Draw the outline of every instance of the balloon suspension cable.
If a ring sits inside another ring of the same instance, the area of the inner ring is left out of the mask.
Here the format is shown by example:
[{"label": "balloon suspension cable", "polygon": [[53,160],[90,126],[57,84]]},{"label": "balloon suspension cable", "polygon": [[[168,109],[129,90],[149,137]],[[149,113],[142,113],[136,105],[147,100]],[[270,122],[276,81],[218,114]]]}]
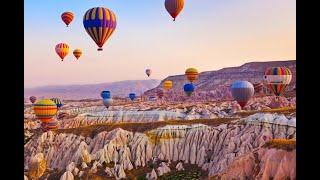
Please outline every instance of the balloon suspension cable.
[{"label": "balloon suspension cable", "polygon": [[99,51],[103,51],[103,48],[99,47],[101,48],[96,49]]},{"label": "balloon suspension cable", "polygon": [[175,18],[172,20],[175,21]]}]

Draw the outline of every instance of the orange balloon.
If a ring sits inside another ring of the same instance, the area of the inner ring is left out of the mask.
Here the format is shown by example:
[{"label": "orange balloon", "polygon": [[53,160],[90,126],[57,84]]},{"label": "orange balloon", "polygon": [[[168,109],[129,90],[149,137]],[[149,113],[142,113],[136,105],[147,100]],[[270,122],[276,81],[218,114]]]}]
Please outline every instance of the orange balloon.
[{"label": "orange balloon", "polygon": [[63,61],[63,60],[69,52],[69,46],[65,43],[60,43],[56,45],[55,50],[57,54],[58,54],[62,61]]},{"label": "orange balloon", "polygon": [[64,12],[63,14],[62,12],[61,18],[63,21],[67,26],[67,28],[72,21],[74,17],[73,13],[71,12]]},{"label": "orange balloon", "polygon": [[73,54],[78,60],[81,55],[82,55],[82,51],[80,49],[75,49],[73,52]]}]

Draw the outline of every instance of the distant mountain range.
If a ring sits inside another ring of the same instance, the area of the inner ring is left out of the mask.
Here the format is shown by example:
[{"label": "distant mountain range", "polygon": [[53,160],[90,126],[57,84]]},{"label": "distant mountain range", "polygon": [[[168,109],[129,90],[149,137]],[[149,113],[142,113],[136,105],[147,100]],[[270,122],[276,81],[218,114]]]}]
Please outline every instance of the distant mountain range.
[{"label": "distant mountain range", "polygon": [[[246,63],[241,66],[237,67],[232,67],[224,68],[219,70],[202,72],[199,75],[199,79],[194,83],[198,92],[204,92],[213,91],[218,88],[222,86],[227,86],[231,85],[234,81],[239,80],[245,80],[254,83],[260,82],[263,80],[263,76],[267,68],[272,67],[284,66],[290,69],[293,75],[292,80],[288,88],[292,90],[296,83],[296,60],[287,60],[285,61],[276,61],[256,62],[252,62]],[[183,93],[183,85],[188,82],[188,81],[184,74],[182,75],[178,75],[170,76],[161,81],[160,85],[153,89],[146,91],[145,95],[155,94],[157,90],[163,87],[163,83],[165,80],[169,80],[173,81],[173,86],[172,91],[179,93]]]},{"label": "distant mountain range", "polygon": [[96,84],[78,85],[67,85],[51,86],[47,86],[32,88],[24,88],[24,94],[25,98],[29,98],[29,96],[35,96],[41,98],[45,98],[58,97],[64,99],[71,99],[75,100],[82,99],[101,99],[100,95],[101,91],[105,90],[109,90],[112,92],[112,96],[116,96],[121,97],[127,96],[130,92],[134,92],[138,95],[141,94],[145,91],[155,87],[160,84],[160,80],[150,79],[152,80],[131,80],[115,82],[107,83]]},{"label": "distant mountain range", "polygon": [[[183,89],[183,85],[188,82],[184,74],[182,75],[178,75],[170,76],[161,81],[153,79],[151,80],[132,80],[98,84],[78,85],[47,86],[34,88],[25,88],[24,94],[26,99],[27,98],[32,95],[42,98],[47,97],[58,97],[64,99],[72,99],[76,100],[81,99],[99,99],[101,90],[109,90],[112,92],[112,96],[125,97],[131,92],[135,92],[138,96],[143,93],[146,95],[154,95],[158,89],[162,88],[165,80],[173,80],[173,88],[171,92],[174,92],[184,97]],[[295,86],[296,80],[296,60],[288,60],[286,61],[278,61],[256,62],[245,63],[244,65],[237,67],[229,67],[214,71],[208,71],[199,73],[199,78],[197,82],[195,82],[197,92],[207,92],[211,91],[215,94],[222,94],[218,96],[224,97],[223,92],[227,91],[231,83],[237,80],[246,80],[253,83],[257,82],[261,82],[265,71],[269,67],[285,66],[289,68],[293,75],[291,83],[288,88],[290,91]],[[173,94],[169,96],[174,96]]]}]

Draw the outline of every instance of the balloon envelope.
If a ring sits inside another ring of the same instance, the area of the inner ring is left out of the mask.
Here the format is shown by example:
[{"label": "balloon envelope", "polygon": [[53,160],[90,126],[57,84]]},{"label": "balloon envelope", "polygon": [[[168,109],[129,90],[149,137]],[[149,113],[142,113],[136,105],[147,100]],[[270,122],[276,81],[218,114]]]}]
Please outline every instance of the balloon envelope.
[{"label": "balloon envelope", "polygon": [[111,98],[105,98],[107,99],[103,99],[103,103],[106,108],[109,108],[109,105],[110,107],[113,101]]},{"label": "balloon envelope", "polygon": [[178,15],[182,10],[184,6],[184,0],[165,0],[165,7],[166,9],[173,19],[174,22],[175,20]]},{"label": "balloon envelope", "polygon": [[92,38],[99,48],[98,47],[98,51],[101,51],[104,44],[109,38],[113,33],[115,29],[117,24],[116,19],[116,15],[109,9],[102,7],[94,7],[96,8],[92,8],[87,11],[86,12],[83,18],[83,24],[86,31],[89,35]]},{"label": "balloon envelope", "polygon": [[57,106],[57,108],[59,108],[63,106],[63,104],[60,99],[56,98],[51,98],[51,99]]},{"label": "balloon envelope", "polygon": [[273,67],[267,69],[264,76],[264,80],[265,80],[269,89],[277,96],[279,96],[284,92],[286,88],[290,83],[292,78],[292,75],[291,70],[285,67]]},{"label": "balloon envelope", "polygon": [[33,109],[35,114],[37,118],[43,122],[49,122],[52,118],[52,117],[56,115],[57,111],[57,106],[52,100],[48,99],[42,99],[34,104]]},{"label": "balloon envelope", "polygon": [[173,85],[173,82],[169,80],[166,80],[163,84],[163,88],[167,90],[171,89]]},{"label": "balloon envelope", "polygon": [[188,95],[186,96],[191,96],[191,95],[193,92],[195,88],[193,84],[189,83],[187,84],[185,84],[183,88],[184,88],[184,92]]},{"label": "balloon envelope", "polygon": [[82,53],[81,49],[76,49],[73,51],[73,55],[77,58],[75,59],[79,59],[79,58],[82,54]]},{"label": "balloon envelope", "polygon": [[152,72],[151,69],[146,69],[146,73],[148,77],[150,76]]},{"label": "balloon envelope", "polygon": [[71,23],[74,18],[74,16],[72,12],[64,12],[63,14],[62,12],[61,18],[63,21],[67,26],[68,27],[70,23]]},{"label": "balloon envelope", "polygon": [[58,54],[62,61],[63,61],[65,57],[66,57],[69,52],[69,45],[65,43],[60,43],[56,45],[55,50],[57,54]]},{"label": "balloon envelope", "polygon": [[30,100],[32,104],[36,101],[37,98],[35,96],[32,96],[28,99]]},{"label": "balloon envelope", "polygon": [[233,97],[238,103],[242,108],[244,107],[253,95],[254,93],[254,87],[250,82],[246,81],[235,81],[231,86],[231,92]]},{"label": "balloon envelope", "polygon": [[198,79],[198,70],[194,68],[188,68],[185,72],[185,74],[188,80],[192,83]]},{"label": "balloon envelope", "polygon": [[132,101],[135,100],[136,96],[136,94],[135,93],[131,93],[130,92],[129,97]]},{"label": "balloon envelope", "polygon": [[111,94],[110,91],[102,91],[101,93],[101,97],[104,99],[106,99],[111,98]]}]

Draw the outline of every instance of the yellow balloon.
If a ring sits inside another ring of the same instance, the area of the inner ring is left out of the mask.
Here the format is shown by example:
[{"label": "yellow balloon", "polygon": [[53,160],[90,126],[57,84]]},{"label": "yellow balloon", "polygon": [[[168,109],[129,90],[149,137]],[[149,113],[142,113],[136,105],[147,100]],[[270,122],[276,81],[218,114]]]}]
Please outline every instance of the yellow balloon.
[{"label": "yellow balloon", "polygon": [[173,84],[173,82],[169,80],[166,80],[163,84],[164,89],[168,90],[172,88]]}]

